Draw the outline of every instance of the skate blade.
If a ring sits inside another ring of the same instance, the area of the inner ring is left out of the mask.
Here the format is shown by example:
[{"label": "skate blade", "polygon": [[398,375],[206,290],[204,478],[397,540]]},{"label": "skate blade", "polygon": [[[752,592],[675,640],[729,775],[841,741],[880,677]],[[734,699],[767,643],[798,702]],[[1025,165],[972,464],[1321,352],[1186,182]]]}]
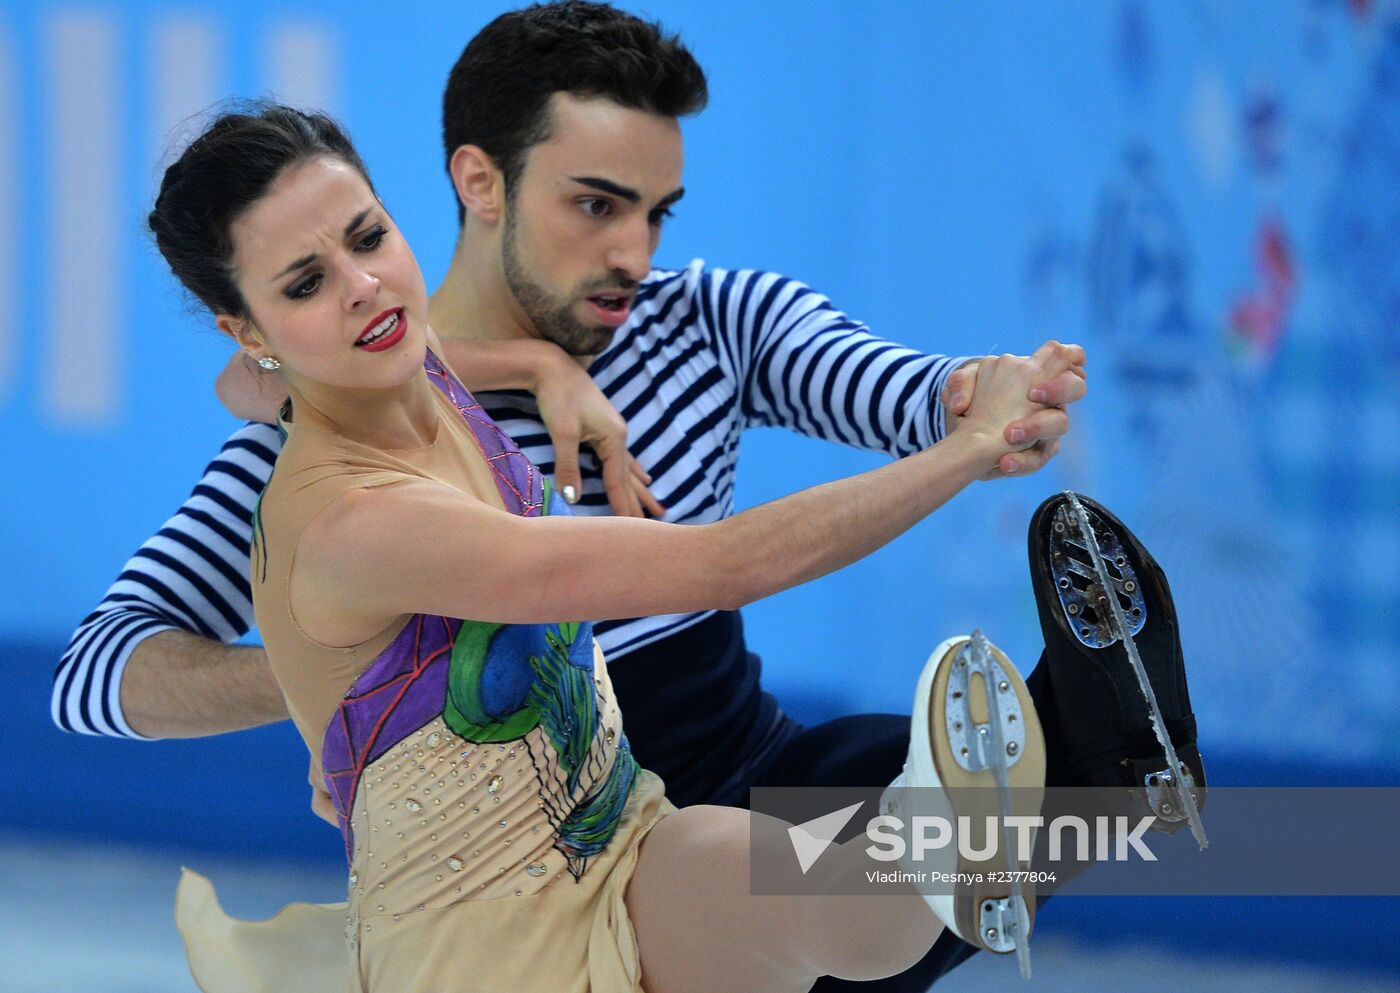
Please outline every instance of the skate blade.
[{"label": "skate blade", "polygon": [[1081,643],[1092,650],[1105,648],[1120,640],[1119,628],[1109,610],[1100,609],[1105,589],[1113,591],[1127,619],[1129,633],[1135,636],[1141,632],[1147,621],[1147,607],[1141,584],[1125,551],[1112,531],[1106,528],[1094,535],[1106,567],[1105,571],[1110,585],[1106,586],[1095,569],[1093,558],[1071,506],[1063,503],[1053,515],[1049,544],[1049,569],[1068,628]]},{"label": "skate blade", "polygon": [[989,950],[1003,954],[1015,952],[1022,979],[1030,979],[1032,974],[1029,944],[1029,916],[1023,895],[1014,895],[1006,898],[982,900],[979,929],[983,942]]},{"label": "skate blade", "polygon": [[[1001,843],[1009,885],[1005,896],[981,896],[976,923],[978,942],[990,950],[1004,954],[1015,951],[1022,976],[1029,979],[1031,917],[1028,904],[1035,890],[1022,879],[1025,870],[1017,861],[1014,834],[1008,820],[1018,812],[1011,789],[1011,771],[1024,761],[1031,765],[1018,771],[1018,783],[1028,781],[1043,783],[1043,742],[1034,710],[1026,696],[1024,704],[1018,689],[1024,686],[1014,669],[1009,673],[980,630],[973,630],[970,639],[957,649],[945,689],[944,706],[947,738],[953,760],[967,774],[991,773],[995,782],[997,815],[1003,827]],[[979,715],[974,709],[974,700],[985,700],[986,715]],[[980,680],[980,693],[973,689]]]},{"label": "skate blade", "polygon": [[1145,774],[1143,778],[1143,784],[1149,808],[1158,819],[1169,824],[1177,824],[1190,818],[1187,809],[1177,794],[1184,790],[1199,809],[1199,793],[1190,766],[1182,765],[1181,770],[1181,786],[1177,786],[1172,771],[1168,768]]},{"label": "skate blade", "polygon": [[[1160,774],[1160,788],[1169,811],[1177,810],[1184,811],[1193,835],[1202,851],[1209,845],[1201,820],[1190,774],[1180,762],[1165,725],[1157,699],[1133,639],[1133,634],[1140,632],[1142,625],[1132,630],[1117,595],[1109,595],[1108,591],[1117,589],[1111,580],[1099,542],[1093,530],[1087,512],[1074,493],[1068,489],[1065,493],[1086,548],[1090,554],[1096,578],[1100,587],[1096,604],[1099,614],[1111,620],[1116,641],[1121,638],[1138,683],[1148,705],[1153,731],[1165,753],[1168,768],[1165,775]],[[1139,583],[1136,592],[1141,593]]]}]

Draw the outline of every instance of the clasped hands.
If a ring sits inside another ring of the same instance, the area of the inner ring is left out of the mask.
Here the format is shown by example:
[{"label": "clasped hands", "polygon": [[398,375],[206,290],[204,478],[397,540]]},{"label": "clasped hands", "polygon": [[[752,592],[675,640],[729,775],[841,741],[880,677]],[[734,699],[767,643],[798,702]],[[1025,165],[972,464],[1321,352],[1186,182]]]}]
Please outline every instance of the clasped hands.
[{"label": "clasped hands", "polygon": [[944,405],[948,435],[965,426],[978,393],[1004,392],[1010,379],[1029,383],[1023,404],[1003,430],[1002,439],[1009,448],[981,478],[992,479],[1010,475],[1028,475],[1041,469],[1060,449],[1060,440],[1070,428],[1066,406],[1084,397],[1087,390],[1084,348],[1051,340],[1042,345],[1030,356],[1003,355],[989,356],[966,363],[948,377],[941,398]]}]

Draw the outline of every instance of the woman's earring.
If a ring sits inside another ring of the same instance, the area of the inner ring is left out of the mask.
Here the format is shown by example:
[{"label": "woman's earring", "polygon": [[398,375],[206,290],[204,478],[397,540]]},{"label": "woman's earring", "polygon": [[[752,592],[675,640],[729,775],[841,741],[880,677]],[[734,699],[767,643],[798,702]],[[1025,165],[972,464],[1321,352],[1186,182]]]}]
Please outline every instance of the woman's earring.
[{"label": "woman's earring", "polygon": [[270,371],[276,370],[280,368],[281,364],[279,360],[272,356],[262,356],[257,359],[257,363],[262,369]]}]

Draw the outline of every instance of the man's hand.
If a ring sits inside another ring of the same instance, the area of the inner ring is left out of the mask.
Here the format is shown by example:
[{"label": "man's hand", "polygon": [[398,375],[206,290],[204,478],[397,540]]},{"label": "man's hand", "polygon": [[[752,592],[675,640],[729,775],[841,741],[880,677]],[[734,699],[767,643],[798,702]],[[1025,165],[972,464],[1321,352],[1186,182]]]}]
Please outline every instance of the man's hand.
[{"label": "man's hand", "polygon": [[[983,478],[990,479],[1005,475],[1024,475],[1036,471],[1058,452],[1061,437],[1067,432],[1069,422],[1064,407],[1083,398],[1087,391],[1084,351],[1082,347],[1050,341],[1040,347],[1032,358],[1039,358],[1048,368],[1064,370],[1032,383],[1026,398],[1039,408],[1006,426],[1005,441],[1023,453],[1003,456],[994,472]],[[944,405],[948,434],[956,431],[973,402],[980,360],[974,360],[963,365],[948,377],[941,399]]]},{"label": "man's hand", "polygon": [[324,785],[324,780],[313,761],[309,772],[308,779],[311,789],[311,799],[310,806],[313,813],[318,817],[335,827],[340,828],[338,816],[331,798]]}]

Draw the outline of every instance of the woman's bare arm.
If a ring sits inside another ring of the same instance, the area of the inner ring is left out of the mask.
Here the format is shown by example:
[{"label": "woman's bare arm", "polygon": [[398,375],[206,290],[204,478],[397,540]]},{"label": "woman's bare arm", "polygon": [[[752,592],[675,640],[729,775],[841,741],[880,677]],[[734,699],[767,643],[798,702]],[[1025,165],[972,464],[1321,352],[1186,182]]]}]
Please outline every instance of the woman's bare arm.
[{"label": "woman's bare arm", "polygon": [[[442,339],[428,328],[430,347],[441,357],[471,392],[522,388],[534,395],[555,454],[555,482],[567,502],[575,503],[583,491],[579,460],[579,445],[591,446],[599,460],[605,489],[613,513],[626,516],[662,516],[666,510],[649,492],[650,477],[627,449],[628,426],[584,368],[558,346],[542,340],[524,339],[493,341],[456,338]],[[281,376],[261,369],[241,350],[234,355],[216,380],[216,394],[224,408],[244,419],[273,423],[288,395]]]},{"label": "woman's bare arm", "polygon": [[933,448],[871,471],[796,493],[713,524],[685,527],[638,519],[519,518],[425,479],[349,493],[316,519],[302,536],[292,593],[297,616],[313,635],[330,644],[355,644],[404,613],[427,613],[513,623],[616,618],[739,606],[825,574],[866,556],[918,522],[992,467],[1011,448],[1002,436],[1006,424],[1027,414],[1027,385],[1062,360],[1048,345],[1029,359],[986,359],[978,369],[978,398],[961,430]]}]

